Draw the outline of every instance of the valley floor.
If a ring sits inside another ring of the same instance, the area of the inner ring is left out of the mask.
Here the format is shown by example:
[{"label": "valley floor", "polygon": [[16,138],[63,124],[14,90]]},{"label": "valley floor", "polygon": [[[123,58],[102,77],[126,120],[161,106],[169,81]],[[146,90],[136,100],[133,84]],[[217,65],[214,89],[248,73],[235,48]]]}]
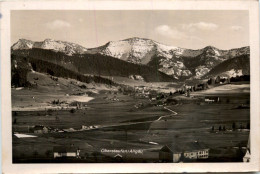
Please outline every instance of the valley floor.
[{"label": "valley floor", "polygon": [[[138,97],[124,94],[119,92],[110,92],[114,90],[100,90],[96,93],[92,93],[87,95],[74,96],[56,91],[55,95],[49,91],[48,95],[32,90],[28,92],[27,89],[18,90],[12,89],[13,112],[12,117],[13,124],[12,125],[13,133],[25,134],[30,136],[21,138],[13,135],[13,162],[17,163],[48,162],[159,162],[159,151],[165,144],[174,144],[176,145],[187,144],[195,141],[205,143],[210,150],[208,159],[200,161],[203,162],[232,162],[241,161],[241,155],[238,155],[240,147],[245,150],[249,135],[249,131],[246,127],[250,121],[250,108],[238,108],[242,105],[248,105],[250,101],[249,84],[244,84],[236,85],[232,84],[230,85],[224,85],[201,92],[192,93],[190,98],[186,100],[184,96],[175,96],[180,98],[177,103],[169,103],[165,106],[156,104],[147,98]],[[73,146],[80,149],[80,159],[60,159],[58,160],[53,158],[53,148],[57,146]],[[82,108],[73,110],[69,108],[52,107],[48,102],[59,99],[61,101],[66,100],[66,102],[78,101],[82,101],[86,104]],[[64,131],[57,132],[39,133],[32,133],[28,130],[36,125],[42,125]],[[206,95],[218,96],[221,102],[209,103],[203,101]],[[119,161],[115,156],[119,154],[121,156]],[[36,106],[43,106],[42,103],[46,104],[42,109]],[[225,130],[220,130],[219,127],[225,127]],[[83,124],[88,129],[82,129]],[[31,104],[34,99],[36,104]],[[198,103],[199,98],[203,100]],[[234,123],[237,128],[233,128]]]}]

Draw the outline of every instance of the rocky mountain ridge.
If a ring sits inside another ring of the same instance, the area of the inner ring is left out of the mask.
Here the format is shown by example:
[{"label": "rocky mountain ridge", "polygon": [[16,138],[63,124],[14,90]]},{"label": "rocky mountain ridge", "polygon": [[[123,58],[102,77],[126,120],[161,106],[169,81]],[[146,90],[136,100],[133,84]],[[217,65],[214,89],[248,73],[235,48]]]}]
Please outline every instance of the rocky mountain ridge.
[{"label": "rocky mountain ridge", "polygon": [[46,39],[41,42],[35,42],[25,39],[21,39],[10,48],[13,50],[19,50],[36,48],[43,49],[52,50],[57,52],[61,52],[69,56],[72,56],[78,54],[98,54],[113,57],[125,61],[136,64],[148,65],[156,68],[160,71],[177,79],[193,77],[198,79],[209,73],[212,68],[225,61],[241,55],[249,55],[250,51],[249,47],[244,47],[227,50],[222,50],[212,46],[208,46],[204,48],[196,50],[188,49],[172,46],[168,46],[160,43],[153,40],[135,37],[117,41],[111,41],[97,48],[86,48],[77,44],[63,41],[58,41],[51,39]]}]

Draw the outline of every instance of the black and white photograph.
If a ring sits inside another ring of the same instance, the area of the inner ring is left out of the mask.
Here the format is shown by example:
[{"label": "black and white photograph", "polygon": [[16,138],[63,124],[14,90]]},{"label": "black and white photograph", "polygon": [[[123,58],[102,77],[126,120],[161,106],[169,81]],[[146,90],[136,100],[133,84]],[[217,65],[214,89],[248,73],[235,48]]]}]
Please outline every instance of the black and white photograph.
[{"label": "black and white photograph", "polygon": [[250,52],[248,32],[248,11],[79,11],[11,11],[11,58],[13,162],[17,163],[50,162],[142,162],[250,162]]},{"label": "black and white photograph", "polygon": [[156,9],[106,10],[84,9],[79,10],[59,9],[32,9],[20,10],[10,10],[10,55],[9,59],[10,89],[11,109],[10,113],[11,155],[12,164],[31,164],[106,163],[217,163],[230,163],[239,164],[251,162],[252,149],[252,104],[256,104],[252,98],[252,68],[252,51],[252,40],[250,40],[250,10],[228,10]]}]

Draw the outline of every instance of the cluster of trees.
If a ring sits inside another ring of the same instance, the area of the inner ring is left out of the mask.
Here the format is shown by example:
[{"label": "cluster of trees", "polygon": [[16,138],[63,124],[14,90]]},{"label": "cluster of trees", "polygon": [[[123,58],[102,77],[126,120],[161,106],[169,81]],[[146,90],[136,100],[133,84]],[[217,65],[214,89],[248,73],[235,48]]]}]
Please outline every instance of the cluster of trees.
[{"label": "cluster of trees", "polygon": [[208,85],[211,85],[223,83],[230,83],[230,78],[229,77],[225,78],[220,78],[222,77],[218,76],[215,78],[210,78],[207,82]]},{"label": "cluster of trees", "polygon": [[23,59],[16,60],[16,56],[12,55],[11,56],[11,85],[15,87],[26,87],[30,86],[30,84],[27,80],[27,74],[30,70],[30,66],[28,65],[27,60],[26,58],[21,58]]},{"label": "cluster of trees", "polygon": [[135,92],[135,89],[133,87],[124,85],[120,85],[120,89],[119,87],[118,91],[121,92],[126,95],[129,94],[131,94]]},{"label": "cluster of trees", "polygon": [[58,105],[57,104],[65,103],[63,102],[58,99],[56,100],[54,100],[50,103],[54,104]]},{"label": "cluster of trees", "polygon": [[237,82],[242,81],[250,81],[250,75],[241,75],[243,76],[239,76],[228,78],[230,77],[224,78],[220,78],[222,77],[218,76],[215,78],[210,78],[207,83],[210,85],[218,84],[223,83]]},{"label": "cluster of trees", "polygon": [[212,126],[212,131],[216,130],[217,129],[219,131],[226,131],[226,129],[225,125],[223,126],[220,125],[218,128],[214,128],[216,127]]},{"label": "cluster of trees", "polygon": [[238,127],[237,124],[233,122],[232,127],[233,130],[240,129],[250,129],[250,123],[249,122],[245,125],[244,126],[241,122]]},{"label": "cluster of trees", "polygon": [[80,88],[85,89],[87,88],[87,86],[83,84],[79,86]]},{"label": "cluster of trees", "polygon": [[246,81],[250,81],[250,75],[241,75],[243,76],[238,76],[230,78],[230,81],[233,82]]},{"label": "cluster of trees", "polygon": [[18,69],[12,70],[11,85],[15,87],[29,87],[30,85],[30,84],[27,80],[27,74],[29,71],[27,69],[19,68]]},{"label": "cluster of trees", "polygon": [[[249,122],[245,125],[244,126],[241,122],[238,127],[237,124],[234,122],[233,122],[231,127],[233,131],[237,130],[238,129],[250,129],[250,123]],[[220,131],[226,131],[227,130],[225,125],[221,126],[223,125],[218,125],[220,126],[215,128],[214,124],[211,129],[213,131],[217,130]]]},{"label": "cluster of trees", "polygon": [[185,85],[180,89],[175,92],[174,94],[178,93],[181,94],[185,94],[189,95],[191,91],[192,92],[197,91],[204,90],[209,88],[208,83],[202,83],[200,84],[196,84],[193,86],[189,86],[189,87]]}]

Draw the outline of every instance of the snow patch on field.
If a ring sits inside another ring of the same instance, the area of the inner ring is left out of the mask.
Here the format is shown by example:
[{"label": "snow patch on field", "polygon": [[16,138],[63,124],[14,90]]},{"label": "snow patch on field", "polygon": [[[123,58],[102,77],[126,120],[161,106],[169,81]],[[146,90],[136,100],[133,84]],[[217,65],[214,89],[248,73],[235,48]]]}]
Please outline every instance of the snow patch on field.
[{"label": "snow patch on field", "polygon": [[34,138],[38,136],[24,134],[15,133],[14,135],[19,138]]},{"label": "snow patch on field", "polygon": [[72,100],[80,102],[88,102],[94,99],[93,97],[83,96],[75,96],[77,97],[73,96],[70,96]]}]

